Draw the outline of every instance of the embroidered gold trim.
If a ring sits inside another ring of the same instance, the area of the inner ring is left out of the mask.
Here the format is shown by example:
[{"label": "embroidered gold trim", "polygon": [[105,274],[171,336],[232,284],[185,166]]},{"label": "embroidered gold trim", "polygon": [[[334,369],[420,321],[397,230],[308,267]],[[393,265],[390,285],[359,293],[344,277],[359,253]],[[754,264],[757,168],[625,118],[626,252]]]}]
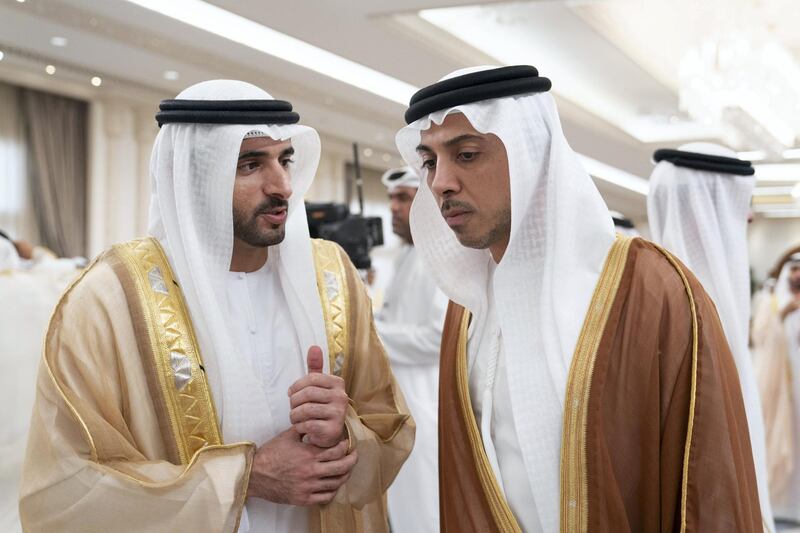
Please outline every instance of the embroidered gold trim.
[{"label": "embroidered gold trim", "polygon": [[460,325],[457,349],[457,361],[456,384],[463,418],[465,419],[468,431],[468,436],[475,466],[479,477],[482,488],[486,496],[496,525],[501,533],[521,533],[522,531],[516,520],[494,475],[493,470],[486,454],[472,407],[469,392],[469,382],[467,366],[467,340],[470,314],[466,309]]},{"label": "embroidered gold trim", "polygon": [[333,243],[319,239],[312,239],[312,245],[317,281],[317,285],[323,312],[328,344],[330,373],[343,378],[347,376],[348,364],[347,350],[348,346],[348,323],[349,293],[344,265],[338,247]]},{"label": "embroidered gold trim", "polygon": [[136,292],[141,300],[148,336],[155,361],[156,372],[166,405],[170,424],[177,448],[181,464],[187,464],[199,449],[212,445],[222,445],[222,440],[217,418],[196,338],[181,292],[174,279],[168,262],[158,242],[150,237],[116,245],[114,249],[127,268],[136,286]]},{"label": "embroidered gold trim", "polygon": [[696,305],[692,290],[687,278],[681,267],[674,257],[665,249],[656,245],[657,249],[667,258],[679,275],[684,285],[688,298],[692,320],[692,368],[690,401],[687,432],[684,456],[683,473],[681,497],[681,525],[680,532],[684,533],[687,528],[687,509],[689,465],[696,401],[696,394],[698,363],[698,351],[699,337]]},{"label": "embroidered gold trim", "polygon": [[565,402],[561,454],[561,533],[584,533],[588,531],[588,487],[586,453],[586,432],[590,389],[596,355],[625,266],[632,238],[618,235],[609,252],[595,290],[577,343],[568,378]]}]

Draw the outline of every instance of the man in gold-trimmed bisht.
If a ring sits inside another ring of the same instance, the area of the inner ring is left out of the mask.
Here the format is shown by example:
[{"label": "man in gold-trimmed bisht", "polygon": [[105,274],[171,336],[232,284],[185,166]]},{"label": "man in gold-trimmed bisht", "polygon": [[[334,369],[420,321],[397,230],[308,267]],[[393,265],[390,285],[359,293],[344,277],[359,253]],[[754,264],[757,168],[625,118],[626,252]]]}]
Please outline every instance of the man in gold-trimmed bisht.
[{"label": "man in gold-trimmed bisht", "polygon": [[319,137],[313,129],[300,125],[290,105],[247,83],[219,79],[192,86],[173,99],[162,102],[157,118],[161,127],[151,159],[152,192],[149,237],[120,244],[101,254],[63,296],[53,315],[46,338],[20,494],[20,511],[24,529],[31,532],[260,531],[387,532],[384,494],[413,446],[414,427],[372,323],[370,302],[348,257],[336,244],[309,239],[303,199],[316,171],[320,153]]},{"label": "man in gold-trimmed bisht", "polygon": [[754,298],[752,332],[754,366],[761,395],[764,416],[769,474],[769,487],[776,518],[796,522],[800,521],[800,247],[793,247],[781,257],[771,272],[765,286]]},{"label": "man in gold-trimmed bisht", "polygon": [[642,239],[616,235],[605,203],[564,137],[548,81],[531,66],[482,67],[457,71],[414,95],[405,117],[408,125],[397,134],[397,146],[408,164],[423,171],[422,184],[411,211],[413,239],[432,277],[451,300],[444,329],[440,363],[440,498],[442,532],[528,532],[753,532],[763,530],[751,450],[737,372],[714,306],[692,273],[666,251]]}]

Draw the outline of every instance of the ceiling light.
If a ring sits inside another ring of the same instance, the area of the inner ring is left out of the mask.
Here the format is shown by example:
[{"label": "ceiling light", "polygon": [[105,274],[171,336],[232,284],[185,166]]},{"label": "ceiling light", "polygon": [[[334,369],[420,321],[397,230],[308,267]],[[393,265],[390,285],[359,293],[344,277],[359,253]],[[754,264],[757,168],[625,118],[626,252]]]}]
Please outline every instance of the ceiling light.
[{"label": "ceiling light", "polygon": [[768,187],[755,187],[753,191],[753,197],[768,196],[787,196],[793,194],[793,187],[787,186],[775,186],[771,187],[767,186]]},{"label": "ceiling light", "polygon": [[382,159],[383,161],[387,163],[391,161],[391,155],[387,154],[383,154]]},{"label": "ceiling light", "polygon": [[800,217],[800,210],[794,209],[788,209],[784,210],[779,210],[759,213],[764,217],[767,218],[795,218]]},{"label": "ceiling light", "polygon": [[102,80],[100,77],[94,76],[96,77],[92,77],[90,81],[93,86],[97,87],[101,86],[102,82]]},{"label": "ceiling light", "polygon": [[371,157],[373,154],[373,150],[370,148],[365,148],[363,151],[363,155],[366,157]]},{"label": "ceiling light", "polygon": [[762,216],[770,218],[800,217],[800,208],[792,204],[767,204],[763,205],[753,205],[753,212],[757,213]]},{"label": "ceiling light", "polygon": [[126,0],[132,3],[248,47],[311,70],[406,106],[412,94],[417,91],[417,87],[318,47],[201,0]]},{"label": "ceiling light", "polygon": [[716,124],[722,128],[725,144],[754,146],[779,154],[788,146],[792,146],[800,130],[800,109],[794,105],[794,98],[800,88],[800,68],[790,52],[778,43],[770,42],[763,45],[738,36],[724,35],[717,40],[710,40],[689,49],[681,61],[679,72],[679,106],[697,121]]},{"label": "ceiling light", "polygon": [[1,50],[0,52],[0,61],[2,61],[4,57],[4,54]]},{"label": "ceiling light", "polygon": [[68,38],[57,36],[55,36],[50,38],[50,44],[57,47],[63,47],[67,46],[68,42]]},{"label": "ceiling light", "polygon": [[581,154],[576,154],[583,165],[588,174],[596,178],[613,184],[637,193],[643,195],[647,195],[649,188],[649,182],[643,178],[629,173],[610,165]]},{"label": "ceiling light", "polygon": [[56,70],[56,67],[52,65],[48,65],[45,67],[45,71],[48,75],[52,75],[55,74]]},{"label": "ceiling light", "polygon": [[748,151],[738,152],[737,155],[739,159],[750,161],[760,161],[766,159],[766,153],[761,150],[757,150],[753,151]]},{"label": "ceiling light", "polygon": [[756,178],[760,181],[788,181],[795,182],[800,180],[800,164],[759,164],[754,166]]},{"label": "ceiling light", "polygon": [[177,71],[171,70],[167,70],[163,72],[163,78],[167,80],[174,81],[179,79],[179,74]]},{"label": "ceiling light", "polygon": [[17,0],[18,3],[23,3],[27,0]]},{"label": "ceiling light", "polygon": [[796,149],[789,149],[784,151],[782,155],[784,159],[800,159],[800,149],[794,148]]}]

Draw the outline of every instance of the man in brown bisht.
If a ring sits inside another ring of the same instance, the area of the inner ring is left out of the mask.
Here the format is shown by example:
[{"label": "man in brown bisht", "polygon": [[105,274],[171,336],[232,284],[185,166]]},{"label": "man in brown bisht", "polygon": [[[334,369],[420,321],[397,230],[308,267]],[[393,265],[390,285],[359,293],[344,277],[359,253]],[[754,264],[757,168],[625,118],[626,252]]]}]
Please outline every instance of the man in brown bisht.
[{"label": "man in brown bisht", "polygon": [[160,106],[159,126],[151,162],[152,190],[149,237],[116,245],[96,258],[57,304],[46,338],[21,486],[20,513],[25,532],[280,532],[388,532],[384,494],[413,446],[414,427],[372,323],[371,305],[354,267],[338,245],[309,238],[303,198],[315,174],[320,154],[319,136],[313,129],[296,124],[299,118],[290,105],[245,82],[218,80],[196,84]]},{"label": "man in brown bisht", "polygon": [[397,145],[408,164],[421,169],[424,179],[411,211],[412,234],[428,270],[451,301],[444,329],[440,368],[440,491],[442,532],[481,532],[754,532],[763,530],[746,418],[735,366],[714,306],[694,276],[669,253],[642,239],[616,235],[606,205],[564,137],[553,99],[547,93],[551,82],[530,65],[498,68],[482,67],[458,71],[415,94],[405,117],[409,125],[397,134]]}]

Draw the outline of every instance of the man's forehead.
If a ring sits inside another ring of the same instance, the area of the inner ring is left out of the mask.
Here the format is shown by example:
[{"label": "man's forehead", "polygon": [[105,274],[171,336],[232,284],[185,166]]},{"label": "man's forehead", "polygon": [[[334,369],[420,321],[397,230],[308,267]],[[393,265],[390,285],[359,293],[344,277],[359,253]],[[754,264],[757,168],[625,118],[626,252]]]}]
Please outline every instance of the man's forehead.
[{"label": "man's forehead", "polygon": [[240,153],[257,150],[269,150],[282,151],[292,146],[291,139],[280,140],[276,140],[269,137],[251,137],[243,140],[240,149]]},{"label": "man's forehead", "polygon": [[469,136],[483,138],[485,136],[476,130],[467,118],[463,113],[451,113],[445,117],[444,121],[440,124],[431,124],[431,127],[421,132],[421,142],[426,145],[445,142],[456,137]]}]

